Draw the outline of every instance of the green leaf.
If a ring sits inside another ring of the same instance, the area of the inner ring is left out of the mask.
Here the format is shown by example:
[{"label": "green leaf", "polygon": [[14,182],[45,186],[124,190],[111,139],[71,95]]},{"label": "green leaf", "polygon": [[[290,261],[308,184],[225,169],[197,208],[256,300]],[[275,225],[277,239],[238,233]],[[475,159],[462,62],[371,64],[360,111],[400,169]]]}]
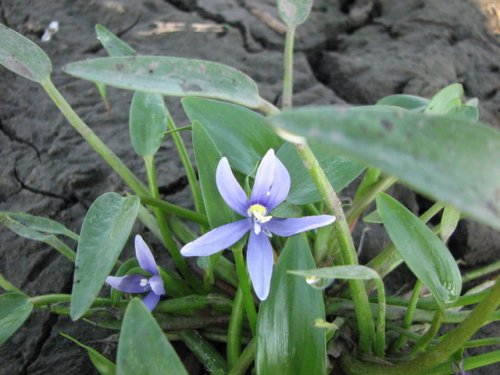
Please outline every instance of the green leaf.
[{"label": "green leaf", "polygon": [[33,308],[32,304],[26,295],[16,292],[9,292],[0,295],[0,346],[13,334],[17,331],[29,316]]},{"label": "green leaf", "polygon": [[457,226],[460,219],[461,214],[457,209],[450,205],[446,205],[443,211],[440,226],[440,236],[443,242],[446,243],[455,230]]},{"label": "green leaf", "polygon": [[277,150],[283,142],[266,122],[265,118],[257,113],[237,105],[211,100],[199,98],[184,98],[182,102],[183,108],[191,121],[199,121],[211,137],[222,156],[228,157],[231,167],[247,175],[253,174],[256,166],[268,150],[272,148]]},{"label": "green leaf", "polygon": [[136,153],[141,156],[154,156],[162,144],[167,128],[168,114],[162,96],[158,94],[148,93],[138,91],[134,93],[130,109],[129,128],[132,145]]},{"label": "green leaf", "polygon": [[[291,188],[287,198],[287,202],[298,205],[312,203],[321,200],[321,196],[317,190],[314,183],[305,167],[303,162],[295,148],[291,143],[284,143],[277,153],[277,156],[283,163],[289,172],[291,177]],[[359,163],[344,155],[335,154],[332,148],[321,145],[311,145],[312,150],[316,156],[319,163],[325,172],[336,192],[340,191],[356,178],[365,168],[363,164]]]},{"label": "green leaf", "polygon": [[439,91],[437,94],[435,94],[425,109],[425,113],[444,114],[449,112],[454,109],[458,108],[462,106],[462,98],[464,94],[463,88],[461,84],[455,83],[457,84],[452,84]]},{"label": "green leaf", "polygon": [[386,230],[401,256],[411,270],[431,292],[438,303],[441,307],[453,303],[460,295],[462,284],[460,271],[452,255],[442,242],[422,221],[389,195],[382,193],[377,196],[377,209],[382,219]]},{"label": "green leaf", "polygon": [[382,223],[382,221],[379,214],[377,210],[375,210],[363,217],[363,221],[367,223],[374,223],[378,224]]},{"label": "green leaf", "polygon": [[460,210],[493,227],[500,229],[500,201],[498,197],[500,187],[500,132],[490,127],[477,123],[444,116],[428,115],[400,110],[365,108],[348,109],[329,107],[317,107],[290,111],[269,118],[271,123],[279,128],[285,138],[293,137],[292,132],[304,137],[313,145],[320,144],[332,148],[370,164],[406,182],[416,189],[440,201],[451,203]]},{"label": "green leaf", "polygon": [[322,295],[321,291],[311,288],[299,278],[289,274],[287,270],[308,269],[315,267],[309,246],[303,236],[295,236],[288,239],[274,270],[270,294],[267,300],[262,302],[259,311],[257,331],[257,350],[255,362],[257,373],[261,375],[274,374],[314,375],[319,374],[325,374],[326,352],[325,334],[324,330],[313,326],[316,319],[325,319],[325,313]]},{"label": "green leaf", "polygon": [[374,270],[368,267],[360,265],[347,265],[343,266],[338,266],[315,269],[307,270],[293,270],[288,272],[291,274],[305,277],[307,282],[310,283],[312,278],[338,279],[353,280],[351,279],[362,280],[369,280],[380,279],[379,274]]},{"label": "green leaf", "polygon": [[156,375],[160,374],[169,375],[186,375],[188,374],[179,358],[160,327],[151,314],[139,299],[134,298],[128,305],[123,322],[119,340],[117,358],[117,375]]},{"label": "green leaf", "polygon": [[59,332],[60,335],[64,337],[73,342],[87,351],[89,357],[97,371],[102,375],[116,375],[116,368],[115,364],[96,350],[89,346],[85,345],[69,335],[62,332]]},{"label": "green leaf", "polygon": [[63,235],[72,239],[78,241],[79,235],[68,229],[63,225],[53,220],[44,217],[36,216],[27,213],[21,212],[16,212],[0,211],[0,217],[4,216],[11,220],[23,225],[34,231],[36,231],[51,234],[58,234]]},{"label": "green leaf", "polygon": [[236,213],[227,205],[220,194],[216,184],[216,172],[219,161],[223,158],[221,154],[212,138],[206,130],[197,120],[193,121],[192,135],[193,145],[201,188],[204,203],[208,220],[211,228],[215,228],[228,223],[236,221],[238,217]]},{"label": "green leaf", "polygon": [[52,71],[51,63],[49,58],[43,50],[36,44],[27,38],[11,29],[0,23],[0,64],[9,70],[32,81],[39,83],[49,78]]},{"label": "green leaf", "polygon": [[313,4],[313,0],[277,0],[277,4],[279,13],[281,18],[287,25],[292,26],[297,26],[303,23],[308,17],[310,13]]},{"label": "green leaf", "polygon": [[131,56],[136,54],[136,51],[126,43],[102,25],[98,24],[95,27],[97,38],[103,46],[108,54],[108,55],[113,56]]},{"label": "green leaf", "polygon": [[231,67],[221,64],[207,61],[163,56],[127,56],[125,57],[110,57],[90,59],[69,64],[64,67],[64,71],[70,75],[95,82],[101,82],[107,85],[130,90],[149,92],[170,96],[201,96],[215,98],[237,103],[254,108],[258,107],[262,103],[256,84],[250,77]]},{"label": "green leaf", "polygon": [[75,320],[81,317],[90,307],[116,262],[129,236],[139,210],[140,198],[133,196],[124,198],[115,193],[105,193],[96,199],[89,209],[83,222],[77,252],[71,300],[71,318]]},{"label": "green leaf", "polygon": [[219,352],[200,334],[196,331],[185,331],[180,333],[181,338],[184,343],[203,365],[210,374],[215,374],[219,373],[223,374],[227,374],[227,364],[225,360]]},{"label": "green leaf", "polygon": [[409,110],[418,110],[425,109],[429,102],[429,100],[425,98],[417,96],[405,94],[397,94],[393,95],[387,96],[381,99],[377,103],[377,105],[393,106],[398,107]]}]

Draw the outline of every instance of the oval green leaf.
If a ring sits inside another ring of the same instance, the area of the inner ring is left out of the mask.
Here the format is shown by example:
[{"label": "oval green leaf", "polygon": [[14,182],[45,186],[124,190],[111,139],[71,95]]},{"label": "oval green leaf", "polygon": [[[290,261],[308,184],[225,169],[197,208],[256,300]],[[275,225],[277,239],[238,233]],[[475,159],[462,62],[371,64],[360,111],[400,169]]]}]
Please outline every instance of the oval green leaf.
[{"label": "oval green leaf", "polygon": [[218,149],[223,156],[227,157],[232,167],[246,175],[253,174],[256,166],[268,150],[272,148],[277,150],[283,142],[266,122],[265,118],[257,113],[237,105],[218,101],[199,98],[184,98],[182,102],[183,108],[191,121],[199,121],[215,143]]},{"label": "oval green leaf", "polygon": [[164,138],[167,128],[168,114],[162,96],[158,94],[141,92],[139,91],[134,93],[130,109],[129,124],[129,128],[132,145],[136,153],[141,156],[153,156],[159,149]]},{"label": "oval green leaf", "polygon": [[500,229],[500,163],[500,132],[490,127],[474,122],[443,116],[434,116],[402,110],[376,109],[372,107],[368,109],[360,108],[350,109],[330,107],[319,107],[290,111],[270,118],[271,123],[281,129],[283,136],[287,138],[291,132],[304,137],[312,144],[320,144],[335,148],[339,151],[370,164],[404,181],[416,189],[440,201],[451,203],[460,210],[495,228]]},{"label": "oval green leaf", "polygon": [[404,109],[411,110],[421,110],[425,109],[429,102],[429,100],[425,98],[417,96],[405,94],[394,94],[396,95],[391,95],[383,98],[378,101],[376,105],[382,105],[399,107]]},{"label": "oval green leaf", "polygon": [[460,296],[462,284],[460,271],[453,257],[440,239],[417,217],[392,197],[381,192],[376,198],[377,208],[386,230],[404,261],[412,271],[432,293],[439,305],[443,307],[454,302]]},{"label": "oval green leaf", "polygon": [[139,299],[135,298],[128,304],[123,321],[118,345],[117,360],[117,375],[156,375],[160,374],[169,375],[188,375],[187,372],[172,346],[169,342],[161,328],[151,314]]},{"label": "oval green leaf", "polygon": [[63,225],[55,221],[48,218],[37,216],[22,212],[14,212],[0,211],[0,217],[5,216],[11,220],[21,224],[35,231],[51,234],[58,234],[63,235],[72,239],[78,242],[79,235],[70,230]]},{"label": "oval green leaf", "polygon": [[139,197],[133,196],[124,198],[115,193],[105,193],[96,199],[89,209],[82,225],[75,264],[75,269],[71,299],[70,314],[73,320],[80,318],[90,307],[116,262],[129,236],[138,213],[140,202]]},{"label": "oval green leaf", "polygon": [[0,64],[11,71],[32,81],[39,83],[48,78],[52,71],[51,63],[49,58],[43,50],[39,46],[29,39],[0,23]]},{"label": "oval green leaf", "polygon": [[338,266],[315,269],[307,270],[295,270],[289,271],[289,273],[307,278],[310,277],[314,277],[330,279],[343,279],[348,280],[352,279],[363,280],[369,280],[380,279],[381,281],[379,274],[374,270],[368,267],[360,265],[347,265],[343,266]]},{"label": "oval green leaf", "polygon": [[258,107],[261,103],[256,84],[251,78],[236,69],[222,64],[200,60],[161,56],[127,56],[125,57],[110,57],[91,59],[68,64],[64,67],[64,71],[70,75],[95,82],[100,82],[110,86],[131,90],[149,92],[170,96],[202,96],[225,100],[241,104],[253,108]]},{"label": "oval green leaf", "polygon": [[308,17],[310,13],[313,4],[313,0],[277,0],[277,4],[279,13],[282,20],[289,26],[295,27],[303,23]]},{"label": "oval green leaf", "polygon": [[303,236],[295,236],[288,239],[274,270],[270,294],[267,300],[262,302],[259,311],[257,331],[257,350],[255,362],[258,375],[277,374],[312,375],[323,375],[326,371],[326,346],[324,329],[314,327],[315,319],[325,319],[325,313],[322,295],[321,291],[311,288],[301,279],[289,274],[287,270],[308,269],[315,267],[308,243]]},{"label": "oval green leaf", "polygon": [[13,334],[17,331],[29,316],[33,308],[33,306],[26,295],[16,292],[9,292],[0,295],[0,346]]},{"label": "oval green leaf", "polygon": [[105,49],[109,56],[132,56],[136,54],[135,50],[117,36],[102,25],[98,24],[95,27],[97,38]]},{"label": "oval green leaf", "polygon": [[96,350],[91,347],[84,344],[69,335],[62,332],[59,332],[60,335],[73,342],[87,351],[89,357],[97,371],[102,375],[116,375],[116,368],[115,364]]}]

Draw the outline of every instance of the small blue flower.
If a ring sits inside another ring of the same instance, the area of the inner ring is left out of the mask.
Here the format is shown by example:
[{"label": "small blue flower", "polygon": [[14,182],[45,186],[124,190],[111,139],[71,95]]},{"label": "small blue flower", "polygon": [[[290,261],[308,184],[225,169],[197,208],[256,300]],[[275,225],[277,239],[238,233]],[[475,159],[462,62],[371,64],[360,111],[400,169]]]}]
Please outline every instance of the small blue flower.
[{"label": "small blue flower", "polygon": [[245,218],[241,220],[218,227],[184,246],[181,250],[183,256],[208,256],[231,246],[244,236],[248,232],[250,232],[247,248],[247,265],[251,280],[256,294],[260,300],[265,300],[269,294],[273,265],[273,252],[269,238],[274,234],[285,237],[331,224],[335,221],[335,217],[330,215],[321,215],[298,218],[276,218],[270,215],[271,211],[285,200],[290,188],[290,176],[285,167],[271,149],[266,154],[259,165],[250,199],[246,195],[234,176],[232,172],[227,158],[222,158],[218,165],[216,173],[216,181],[219,192],[229,207]]},{"label": "small blue flower", "polygon": [[141,268],[150,273],[153,276],[149,277],[142,275],[128,275],[119,277],[113,276],[108,276],[105,282],[115,289],[127,293],[142,293],[149,292],[143,300],[143,302],[150,311],[154,309],[158,303],[161,295],[165,294],[164,284],[162,279],[158,272],[157,265],[153,256],[148,246],[140,235],[136,235],[135,240],[135,247],[136,257]]}]

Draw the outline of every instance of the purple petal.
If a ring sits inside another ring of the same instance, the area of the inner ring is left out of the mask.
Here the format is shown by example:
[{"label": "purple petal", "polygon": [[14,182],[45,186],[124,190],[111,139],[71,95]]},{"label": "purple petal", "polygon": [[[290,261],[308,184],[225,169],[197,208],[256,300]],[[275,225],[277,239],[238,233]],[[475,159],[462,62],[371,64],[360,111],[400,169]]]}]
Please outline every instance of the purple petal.
[{"label": "purple petal", "polygon": [[252,225],[250,219],[244,219],[239,221],[223,225],[207,233],[195,240],[185,245],[181,250],[181,254],[185,256],[206,256],[211,255],[232,245],[242,238],[245,233],[251,229]]},{"label": "purple petal", "polygon": [[153,292],[158,295],[162,295],[166,294],[163,281],[160,275],[153,275],[149,280],[149,284]]},{"label": "purple petal", "polygon": [[160,299],[160,296],[155,293],[152,291],[144,297],[142,301],[148,309],[150,311],[151,311],[155,308],[158,303]]},{"label": "purple petal", "polygon": [[106,283],[110,285],[113,288],[122,292],[131,293],[142,293],[151,289],[146,283],[144,286],[141,286],[141,280],[146,279],[147,281],[147,277],[140,275],[128,275],[119,277],[114,276],[110,276],[106,278]]},{"label": "purple petal", "polygon": [[266,223],[265,228],[277,235],[285,237],[289,236],[309,230],[325,226],[331,224],[336,220],[335,216],[327,215],[319,215],[315,216],[308,216],[300,218],[289,218],[285,219],[273,218],[270,222]]},{"label": "purple petal", "polygon": [[248,269],[255,293],[260,300],[265,300],[268,296],[270,288],[273,265],[273,252],[269,238],[263,233],[257,235],[251,232],[247,248],[247,265]]},{"label": "purple petal", "polygon": [[290,189],[291,181],[290,176],[286,168],[281,161],[277,158],[275,158],[275,166],[273,182],[271,188],[268,202],[266,206],[268,212],[275,208],[285,200],[288,194]]},{"label": "purple petal", "polygon": [[223,157],[218,165],[216,173],[216,182],[219,192],[228,206],[241,215],[246,217],[249,204],[247,196],[237,181],[232,172],[227,158]]},{"label": "purple petal", "polygon": [[263,158],[257,170],[254,184],[251,196],[251,203],[254,204],[259,203],[266,207],[269,200],[270,195],[270,191],[273,181],[275,174],[276,158],[274,154],[274,150],[270,149]]},{"label": "purple petal", "polygon": [[148,246],[140,235],[135,235],[135,247],[136,257],[140,266],[140,267],[154,275],[158,274],[157,267],[155,260]]}]

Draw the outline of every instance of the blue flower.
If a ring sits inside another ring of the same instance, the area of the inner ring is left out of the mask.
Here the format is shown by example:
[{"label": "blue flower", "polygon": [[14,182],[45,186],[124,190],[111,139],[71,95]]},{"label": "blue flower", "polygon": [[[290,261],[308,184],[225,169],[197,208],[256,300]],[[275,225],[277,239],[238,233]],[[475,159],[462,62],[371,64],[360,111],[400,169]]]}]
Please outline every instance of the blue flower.
[{"label": "blue flower", "polygon": [[248,232],[250,232],[246,255],[248,271],[256,294],[260,300],[265,300],[269,294],[273,265],[273,252],[270,240],[273,234],[280,236],[289,236],[309,230],[328,225],[335,221],[335,216],[321,215],[298,218],[277,218],[270,215],[271,211],[285,200],[290,188],[290,176],[287,170],[271,149],[266,154],[259,165],[250,199],[246,195],[234,176],[232,172],[227,158],[222,158],[218,165],[216,173],[216,181],[219,192],[229,207],[245,218],[244,219],[218,227],[184,246],[181,250],[183,256],[208,256],[231,246],[244,236]]},{"label": "blue flower", "polygon": [[141,268],[150,273],[153,276],[149,277],[142,275],[128,275],[119,277],[113,276],[108,276],[105,282],[115,289],[127,293],[142,293],[149,292],[143,300],[143,302],[150,311],[154,309],[159,301],[161,295],[165,294],[164,284],[162,279],[158,272],[157,265],[153,256],[148,246],[140,235],[136,235],[135,240],[135,247],[136,257]]}]

